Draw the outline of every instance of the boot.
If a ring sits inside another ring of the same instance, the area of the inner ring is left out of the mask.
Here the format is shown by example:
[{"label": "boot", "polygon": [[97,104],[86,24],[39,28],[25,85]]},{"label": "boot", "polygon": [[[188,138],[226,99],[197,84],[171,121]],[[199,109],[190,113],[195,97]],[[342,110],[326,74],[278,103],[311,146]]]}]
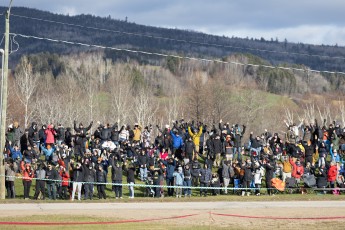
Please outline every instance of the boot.
[{"label": "boot", "polygon": [[242,196],[246,195],[245,194],[245,191],[242,191]]},{"label": "boot", "polygon": [[250,192],[247,192],[247,196],[250,196]]}]

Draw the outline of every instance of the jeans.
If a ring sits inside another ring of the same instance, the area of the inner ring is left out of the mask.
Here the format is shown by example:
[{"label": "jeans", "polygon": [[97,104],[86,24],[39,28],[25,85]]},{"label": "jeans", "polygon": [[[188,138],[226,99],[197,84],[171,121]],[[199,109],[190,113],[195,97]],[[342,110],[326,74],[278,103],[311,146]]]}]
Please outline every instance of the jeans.
[{"label": "jeans", "polygon": [[89,199],[91,200],[93,196],[93,184],[89,183],[85,183],[84,185],[85,191],[85,199]]},{"label": "jeans", "polygon": [[56,184],[54,183],[47,183],[48,197],[50,199],[51,199],[55,200],[56,198],[56,190],[57,192],[56,188]]},{"label": "jeans", "polygon": [[23,180],[24,192],[24,199],[27,198],[29,198],[30,189],[32,181],[27,181]]},{"label": "jeans", "polygon": [[[115,197],[118,198],[122,197],[122,185],[116,185],[114,186],[115,190]],[[120,184],[122,184],[122,181],[120,180],[114,180],[113,183]]]},{"label": "jeans", "polygon": [[35,188],[36,190],[34,195],[34,199],[38,199],[39,194],[41,191],[42,195],[42,198],[45,199],[45,186],[46,182],[42,180],[36,180],[36,184]]},{"label": "jeans", "polygon": [[[206,197],[208,190],[207,188],[206,188],[200,188],[200,195],[204,194]],[[200,187],[209,187],[209,183],[201,182],[200,183]]]},{"label": "jeans", "polygon": [[184,193],[185,197],[187,195],[191,195],[191,187],[190,189],[191,185],[191,179],[185,179],[183,183],[183,186],[190,187],[188,188],[184,188]]},{"label": "jeans", "polygon": [[230,182],[230,178],[223,178],[224,193],[227,194],[228,192],[227,191],[228,189],[227,188]]},{"label": "jeans", "polygon": [[141,181],[144,181],[147,177],[147,168],[146,167],[144,168],[140,168],[140,173]]},{"label": "jeans", "polygon": [[236,154],[237,156],[237,160],[240,161],[241,157],[241,153],[242,149],[241,147],[234,147],[233,149],[234,155],[233,156],[233,160],[235,160],[236,158]]},{"label": "jeans", "polygon": [[6,180],[5,185],[7,189],[7,192],[8,198],[15,198],[15,192],[14,181],[7,181]]},{"label": "jeans", "polygon": [[106,199],[105,186],[104,184],[99,184],[97,185],[98,197],[99,199],[103,198]]},{"label": "jeans", "polygon": [[134,182],[129,182],[129,197],[134,198]]},{"label": "jeans", "polygon": [[[166,182],[167,186],[174,186],[174,179],[173,177],[171,178],[166,178]],[[168,188],[168,196],[173,196],[174,192],[174,188]]]}]

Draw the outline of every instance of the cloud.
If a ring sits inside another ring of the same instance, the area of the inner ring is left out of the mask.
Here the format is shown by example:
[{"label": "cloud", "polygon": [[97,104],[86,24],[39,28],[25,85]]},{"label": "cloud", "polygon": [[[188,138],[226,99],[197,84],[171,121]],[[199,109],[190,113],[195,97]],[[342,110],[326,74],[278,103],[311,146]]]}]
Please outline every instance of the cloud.
[{"label": "cloud", "polygon": [[54,12],[72,15],[81,14],[90,14],[105,17],[109,15],[116,19],[123,19],[127,16],[129,21],[144,25],[161,26],[172,28],[178,28],[194,30],[200,30],[207,33],[231,36],[262,38],[268,39],[278,37],[280,41],[286,38],[290,41],[306,43],[321,44],[334,44],[345,45],[344,38],[343,40],[345,24],[343,13],[345,6],[345,1],[341,0],[318,1],[312,0],[291,0],[287,1],[269,0],[262,0],[258,1],[250,0],[233,1],[229,0],[215,0],[211,1],[207,0],[144,0],[102,0],[98,1],[90,0],[63,0],[55,1],[37,0],[33,1],[21,0],[14,0],[12,5],[30,7]]}]

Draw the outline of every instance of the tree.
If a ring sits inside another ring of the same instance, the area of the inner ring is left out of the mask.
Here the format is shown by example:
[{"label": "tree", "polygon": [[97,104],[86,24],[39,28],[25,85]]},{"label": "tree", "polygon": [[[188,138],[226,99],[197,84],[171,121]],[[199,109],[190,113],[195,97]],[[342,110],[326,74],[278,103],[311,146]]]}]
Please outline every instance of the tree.
[{"label": "tree", "polygon": [[32,103],[30,103],[30,100],[35,92],[36,86],[37,88],[37,83],[39,79],[38,75],[33,73],[31,64],[28,60],[26,56],[24,56],[21,61],[18,67],[17,68],[15,77],[16,89],[15,91],[21,103],[23,104],[24,108],[24,126],[27,127],[29,119],[34,111],[33,108]]}]

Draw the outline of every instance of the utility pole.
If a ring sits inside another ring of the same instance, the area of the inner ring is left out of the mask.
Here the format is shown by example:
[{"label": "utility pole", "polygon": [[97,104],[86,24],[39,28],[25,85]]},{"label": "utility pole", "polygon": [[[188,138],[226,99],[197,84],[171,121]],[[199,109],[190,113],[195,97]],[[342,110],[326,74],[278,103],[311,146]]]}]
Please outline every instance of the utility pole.
[{"label": "utility pole", "polygon": [[8,79],[8,68],[9,46],[9,21],[11,5],[13,0],[10,0],[10,4],[5,16],[5,41],[4,56],[4,60],[2,68],[3,68],[2,84],[1,95],[2,93],[1,113],[1,117],[0,150],[0,199],[5,199],[5,170],[4,151],[6,139],[5,137],[6,127],[6,123],[7,101],[8,85],[7,87]]}]

